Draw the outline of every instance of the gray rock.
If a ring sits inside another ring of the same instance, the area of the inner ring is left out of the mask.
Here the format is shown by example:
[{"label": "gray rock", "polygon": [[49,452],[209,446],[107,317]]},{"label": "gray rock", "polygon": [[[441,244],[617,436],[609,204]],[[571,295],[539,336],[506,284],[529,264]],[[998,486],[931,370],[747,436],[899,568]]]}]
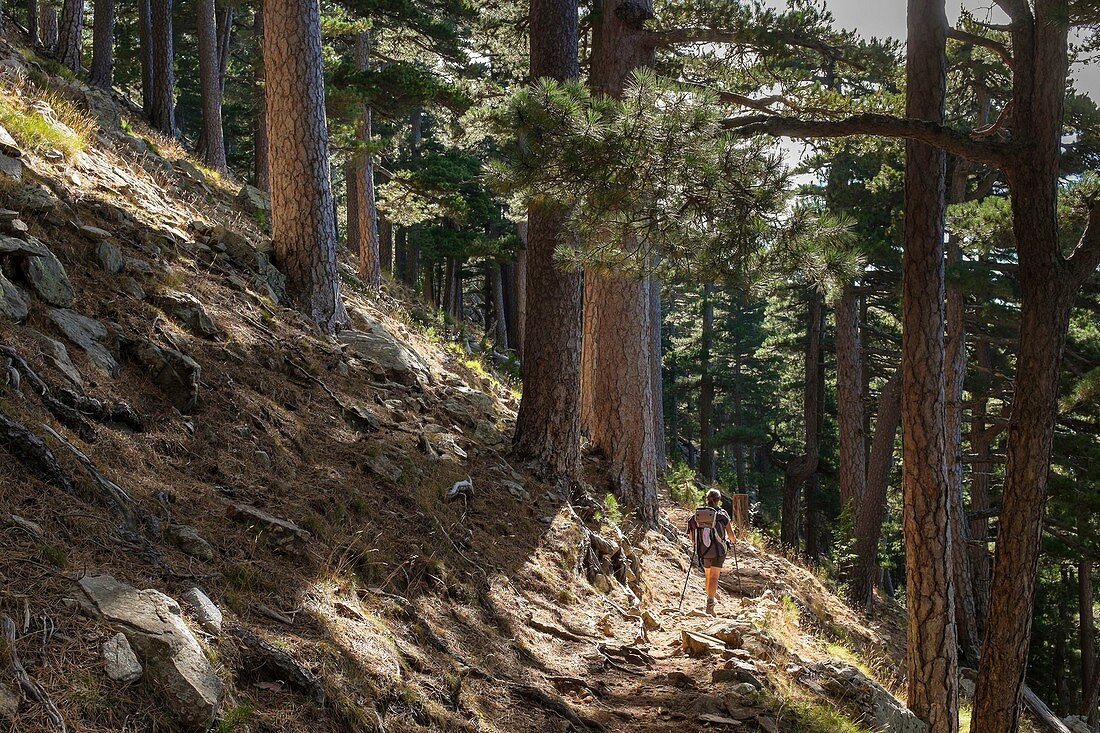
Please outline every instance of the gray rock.
[{"label": "gray rock", "polygon": [[18,158],[22,156],[22,151],[19,145],[5,127],[0,126],[0,152]]},{"label": "gray rock", "polygon": [[144,301],[146,298],[146,294],[140,283],[131,277],[123,276],[119,281],[120,288],[122,292],[138,301]]},{"label": "gray rock", "polygon": [[144,276],[150,276],[156,273],[154,269],[147,261],[138,258],[124,257],[124,270],[131,273]]},{"label": "gray rock", "polygon": [[96,257],[102,269],[111,274],[119,274],[124,270],[125,262],[121,249],[107,241],[100,241],[96,248]]},{"label": "gray rock", "polygon": [[170,524],[166,531],[167,538],[171,541],[173,545],[186,554],[201,560],[210,561],[214,559],[216,554],[212,545],[207,541],[191,526],[180,524]]},{"label": "gray rock", "polygon": [[0,272],[0,316],[16,322],[23,322],[29,316],[29,304],[21,289],[12,283]]},{"label": "gray rock", "polygon": [[21,258],[46,256],[49,252],[47,248],[40,242],[34,239],[29,239],[17,238],[0,235],[0,255],[10,255]]},{"label": "gray rock", "polygon": [[47,249],[42,256],[26,258],[20,262],[23,274],[31,288],[43,301],[50,305],[60,308],[68,308],[72,306],[74,301],[74,293],[72,285],[62,263]]},{"label": "gray rock", "polygon": [[368,331],[346,330],[338,333],[338,339],[347,347],[347,351],[377,372],[405,384],[412,385],[430,382],[430,370],[428,364],[420,355],[390,333],[380,324],[374,321],[368,321]]},{"label": "gray rock", "polygon": [[78,225],[77,228],[79,232],[92,241],[98,241],[108,239],[111,235],[111,233],[101,228],[89,225]]},{"label": "gray rock", "polygon": [[0,518],[6,526],[13,527],[23,531],[36,539],[40,539],[44,537],[44,532],[41,526],[37,523],[14,514],[0,514]]},{"label": "gray rock", "polygon": [[223,616],[221,612],[211,599],[200,588],[194,587],[185,593],[183,597],[192,607],[195,618],[204,629],[213,636],[219,636],[222,630]]},{"label": "gray rock", "polygon": [[14,721],[19,712],[20,707],[22,700],[9,686],[6,680],[0,684],[0,722],[10,722]]},{"label": "gray rock", "polygon": [[86,610],[118,628],[145,662],[146,673],[159,687],[173,717],[191,731],[206,731],[212,723],[224,692],[224,687],[195,637],[182,618],[180,607],[173,599],[155,590],[140,590],[120,582],[107,575],[83,577],[78,584],[82,593],[78,600]]},{"label": "gray rock", "polygon": [[36,213],[45,214],[52,212],[60,207],[61,203],[57,196],[45,185],[24,187],[13,201],[14,207],[22,211],[28,210]]},{"label": "gray rock", "polygon": [[1088,724],[1088,720],[1086,716],[1076,715],[1071,715],[1062,720],[1066,727],[1073,733],[1093,733],[1092,727]]},{"label": "gray rock", "polygon": [[273,252],[273,245],[268,238],[251,239],[222,225],[217,225],[211,231],[210,236],[211,242],[215,248],[222,248],[237,265],[254,271],[258,269],[258,262],[257,255],[262,254],[269,259]]},{"label": "gray rock", "polygon": [[265,451],[261,450],[256,450],[255,455],[258,462],[266,469],[270,469],[274,466],[272,460],[269,454]]},{"label": "gray rock", "polygon": [[258,290],[265,291],[273,302],[278,303],[284,301],[286,288],[286,276],[269,260],[267,255],[257,254],[257,274],[255,285]]},{"label": "gray rock", "polygon": [[839,662],[817,664],[811,668],[821,688],[833,699],[849,708],[862,719],[867,721],[872,728],[889,730],[893,733],[927,733],[928,727],[879,683],[869,678],[856,668]]},{"label": "gray rock", "polygon": [[4,154],[0,154],[0,173],[7,178],[21,183],[23,179],[23,163],[18,159]]},{"label": "gray rock", "polygon": [[263,222],[269,223],[271,214],[271,206],[269,194],[254,186],[245,184],[238,193],[237,200],[248,213],[257,219],[263,218]]},{"label": "gray rock", "polygon": [[234,521],[251,526],[259,534],[266,534],[272,550],[302,552],[312,536],[292,521],[276,517],[252,505],[241,503],[231,503],[227,505],[226,515]]},{"label": "gray rock", "polygon": [[144,368],[157,386],[169,396],[175,407],[184,414],[194,409],[198,402],[201,368],[192,358],[172,348],[159,346],[148,340],[140,338],[124,340],[126,355]]},{"label": "gray rock", "polygon": [[119,365],[113,354],[104,344],[107,337],[107,328],[100,322],[67,309],[51,309],[47,316],[61,332],[71,341],[84,350],[95,365],[112,376],[118,375]]},{"label": "gray rock", "polygon": [[167,290],[154,294],[150,301],[185,326],[189,331],[206,338],[212,339],[220,337],[222,333],[202,303],[192,295],[173,290]]},{"label": "gray rock", "polygon": [[105,671],[108,677],[114,681],[129,684],[137,681],[142,677],[144,670],[125,635],[118,632],[101,646],[101,655],[105,664]]},{"label": "gray rock", "polygon": [[516,482],[508,480],[501,481],[501,483],[506,489],[517,501],[526,502],[530,500],[530,493],[520,484]]},{"label": "gray rock", "polygon": [[73,363],[64,344],[49,337],[33,329],[28,329],[29,334],[38,342],[44,356],[76,386],[83,387],[83,381],[81,373]]},{"label": "gray rock", "polygon": [[756,688],[762,688],[763,684],[758,676],[758,671],[754,665],[737,659],[732,659],[725,662],[723,666],[712,671],[712,682],[734,682],[751,684]]}]

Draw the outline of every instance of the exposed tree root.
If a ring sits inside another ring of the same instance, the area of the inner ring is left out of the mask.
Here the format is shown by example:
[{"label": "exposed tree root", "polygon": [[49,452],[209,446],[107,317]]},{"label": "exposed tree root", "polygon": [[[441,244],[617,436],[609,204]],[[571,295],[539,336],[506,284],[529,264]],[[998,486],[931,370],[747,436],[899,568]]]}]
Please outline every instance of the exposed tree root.
[{"label": "exposed tree root", "polygon": [[35,434],[23,425],[0,412],[0,445],[24,464],[33,475],[46,483],[56,487],[69,494],[75,495],[75,489],[65,472],[48,446]]},{"label": "exposed tree root", "polygon": [[6,643],[8,655],[8,661],[15,678],[25,695],[31,700],[40,704],[44,709],[46,715],[54,730],[67,733],[67,727],[58,709],[42,686],[31,678],[23,666],[16,650],[17,630],[14,622],[9,616],[5,615],[0,618],[0,624]]},{"label": "exposed tree root", "polygon": [[561,698],[528,684],[512,684],[510,688],[517,697],[533,703],[542,709],[565,719],[578,729],[602,732],[608,730],[603,724],[596,720],[575,712],[571,706]]}]

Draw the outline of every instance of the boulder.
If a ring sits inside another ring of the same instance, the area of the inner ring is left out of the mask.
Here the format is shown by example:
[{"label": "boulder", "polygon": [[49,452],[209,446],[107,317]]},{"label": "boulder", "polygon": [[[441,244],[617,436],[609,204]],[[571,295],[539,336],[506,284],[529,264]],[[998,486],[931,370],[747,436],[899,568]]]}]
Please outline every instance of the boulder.
[{"label": "boulder", "polygon": [[38,343],[44,356],[76,386],[83,387],[82,375],[72,361],[64,344],[49,337],[32,328],[27,330]]},{"label": "boulder", "polygon": [[84,350],[95,365],[112,376],[118,375],[119,365],[113,354],[104,344],[107,337],[107,328],[100,322],[67,309],[51,309],[48,314],[48,318],[72,342]]},{"label": "boulder", "polygon": [[724,642],[714,637],[686,630],[681,630],[681,646],[684,652],[692,656],[703,656],[715,653],[719,653],[726,648]]},{"label": "boulder", "polygon": [[161,700],[170,706],[168,713],[188,731],[206,731],[213,721],[224,691],[224,687],[195,637],[184,621],[178,604],[171,598],[155,590],[140,590],[120,582],[108,575],[85,576],[78,583],[81,593],[78,600],[87,611],[120,630],[145,664],[146,673],[159,688],[162,694]]},{"label": "boulder", "polygon": [[61,203],[57,196],[45,185],[26,186],[17,194],[12,202],[15,208],[22,211],[29,211],[41,214],[47,214],[54,211],[60,207]]},{"label": "boulder", "polygon": [[365,331],[353,330],[345,330],[338,333],[338,338],[352,356],[356,357],[374,371],[404,384],[411,385],[430,383],[430,372],[428,364],[420,355],[390,333],[380,324],[375,321],[370,321]]},{"label": "boulder", "polygon": [[180,524],[169,524],[166,531],[166,536],[173,545],[181,551],[190,556],[201,560],[210,561],[214,559],[216,554],[212,545],[207,541],[191,526]]},{"label": "boulder", "polygon": [[22,155],[22,150],[16,141],[5,127],[0,126],[0,152],[19,159]]},{"label": "boulder", "polygon": [[1063,719],[1064,725],[1073,733],[1094,733],[1092,726],[1089,725],[1087,717],[1079,715],[1072,715]]},{"label": "boulder", "polygon": [[244,184],[237,195],[237,200],[248,213],[261,224],[268,224],[271,219],[271,205],[269,195],[264,191],[252,185]]},{"label": "boulder", "polygon": [[205,338],[212,339],[220,337],[222,333],[202,303],[192,295],[173,290],[166,290],[155,294],[151,297],[151,302],[183,325],[190,331]]},{"label": "boulder", "polygon": [[266,254],[257,254],[257,275],[254,282],[256,289],[266,293],[273,302],[278,303],[284,301],[286,289],[286,276],[270,260]]},{"label": "boulder", "polygon": [[0,153],[0,174],[9,179],[18,182],[22,182],[23,178],[23,164],[19,159],[10,156],[6,154]]},{"label": "boulder", "polygon": [[184,598],[192,607],[195,618],[207,633],[217,637],[221,634],[223,622],[223,615],[211,599],[199,588],[193,587],[184,594]]},{"label": "boulder", "polygon": [[103,270],[114,275],[120,274],[123,270],[125,265],[124,257],[120,249],[112,243],[105,241],[100,241],[96,247],[96,258]]},{"label": "boulder", "polygon": [[259,238],[253,239],[222,225],[217,225],[211,231],[209,236],[213,247],[223,249],[233,261],[242,267],[255,270],[257,266],[256,254],[262,254],[269,258],[273,254],[274,248],[272,240],[265,238]]},{"label": "boulder", "polygon": [[815,665],[811,669],[819,686],[832,699],[850,709],[857,718],[867,721],[872,728],[889,730],[893,733],[927,733],[929,726],[914,715],[908,708],[877,682],[864,675],[859,669],[843,663],[832,662]]},{"label": "boulder", "polygon": [[755,665],[735,659],[731,659],[724,663],[722,667],[717,668],[712,671],[712,682],[733,682],[750,684],[757,688],[762,688],[763,684],[759,678]]},{"label": "boulder", "polygon": [[21,262],[23,275],[32,290],[47,304],[60,308],[70,308],[74,301],[74,290],[64,267],[53,253],[46,249],[41,256],[25,258]]},{"label": "boulder", "polygon": [[106,675],[114,681],[129,684],[137,681],[142,677],[144,670],[125,635],[118,633],[103,643],[101,650],[101,655],[104,661]]},{"label": "boulder", "polygon": [[18,258],[37,257],[45,256],[49,253],[48,249],[37,240],[33,239],[16,238],[0,235],[0,255],[10,255]]},{"label": "boulder", "polygon": [[226,513],[227,517],[239,523],[247,524],[258,534],[267,536],[269,546],[274,550],[286,552],[302,552],[311,537],[310,533],[289,520],[276,517],[254,506],[243,503],[228,503]]},{"label": "boulder", "polygon": [[752,630],[734,623],[727,622],[723,622],[714,625],[708,628],[705,633],[722,641],[729,647],[736,648],[740,648],[743,642],[743,635],[746,630]]},{"label": "boulder", "polygon": [[172,348],[159,346],[145,338],[124,339],[125,352],[128,357],[143,367],[157,386],[168,395],[174,406],[181,412],[186,414],[195,408],[198,402],[201,368],[192,358]]},{"label": "boulder", "polygon": [[21,289],[12,283],[0,272],[0,316],[16,322],[23,322],[29,316],[29,304]]}]

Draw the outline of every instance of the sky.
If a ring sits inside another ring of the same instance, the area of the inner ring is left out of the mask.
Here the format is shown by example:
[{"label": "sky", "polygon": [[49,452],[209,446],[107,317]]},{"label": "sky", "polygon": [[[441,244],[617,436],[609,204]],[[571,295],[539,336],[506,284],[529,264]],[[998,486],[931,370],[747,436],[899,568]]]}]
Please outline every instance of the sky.
[{"label": "sky", "polygon": [[[904,40],[906,24],[906,0],[827,0],[827,5],[840,27],[852,30],[865,37],[891,37]],[[1073,70],[1077,88],[1081,91],[1089,94],[1093,100],[1100,101],[1100,62],[1088,66],[1077,64]],[[990,11],[992,0],[948,0],[947,4],[949,20],[954,23],[958,16],[960,5],[973,10],[979,19],[985,19]],[[1007,22],[1007,17],[998,9],[994,9],[989,17],[992,22],[998,23]],[[786,0],[765,0],[766,4],[773,7],[782,8],[786,6]]]}]

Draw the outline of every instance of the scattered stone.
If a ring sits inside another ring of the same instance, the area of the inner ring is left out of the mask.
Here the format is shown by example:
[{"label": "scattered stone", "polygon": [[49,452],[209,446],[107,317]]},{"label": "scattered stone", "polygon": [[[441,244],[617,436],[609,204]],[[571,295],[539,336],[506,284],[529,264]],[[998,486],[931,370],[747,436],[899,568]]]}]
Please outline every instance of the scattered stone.
[{"label": "scattered stone", "polygon": [[4,208],[0,208],[0,223],[7,225],[19,219],[19,212],[14,210]]},{"label": "scattered stone", "polygon": [[147,262],[139,258],[124,257],[124,270],[131,273],[144,276],[152,276],[155,272],[154,268]]},{"label": "scattered stone", "polygon": [[514,498],[518,501],[526,503],[530,500],[530,493],[520,484],[516,482],[508,480],[503,480],[501,483],[512,496]]},{"label": "scattered stone", "polygon": [[171,598],[155,590],[140,590],[120,582],[108,575],[85,576],[78,583],[83,595],[78,600],[87,611],[120,628],[129,642],[145,661],[146,672],[162,691],[164,700],[171,705],[170,714],[190,731],[206,731],[213,721],[224,691],[224,687],[195,637],[183,620],[179,605]]},{"label": "scattered stone", "polygon": [[274,551],[302,551],[311,537],[310,533],[289,520],[276,517],[252,505],[241,503],[229,503],[227,507],[226,514],[230,519],[249,526],[259,534],[268,534],[268,542]]},{"label": "scattered stone", "polygon": [[269,223],[271,218],[271,206],[269,194],[253,185],[245,184],[238,193],[237,200],[248,213],[258,220],[263,219],[262,223]]},{"label": "scattered stone", "polygon": [[696,687],[696,682],[691,676],[683,672],[678,671],[668,672],[667,681],[674,686],[684,688],[692,688]]},{"label": "scattered stone", "polygon": [[41,214],[47,214],[55,211],[61,206],[61,202],[55,194],[45,185],[25,186],[12,202],[15,208]]},{"label": "scattered stone", "polygon": [[755,721],[760,728],[767,733],[779,733],[779,729],[776,721],[774,718],[767,716],[759,715],[755,717]]},{"label": "scattered stone", "polygon": [[21,289],[12,283],[0,272],[0,315],[16,322],[23,322],[29,316],[29,304]]},{"label": "scattered stone", "polygon": [[734,726],[738,727],[742,725],[742,721],[716,714],[705,713],[698,716],[698,720],[702,722],[717,724]]},{"label": "scattered stone", "polygon": [[172,348],[159,346],[146,339],[124,339],[125,353],[147,371],[153,381],[170,399],[175,407],[182,413],[186,414],[195,408],[198,402],[201,371],[201,366],[190,357]]},{"label": "scattered stone", "polygon": [[255,282],[257,289],[264,291],[275,304],[284,301],[286,289],[286,276],[270,260],[267,255],[260,253],[257,257],[257,276]]},{"label": "scattered stone", "polygon": [[18,238],[26,239],[30,227],[21,219],[18,218],[6,223],[6,225],[9,231],[13,233]]},{"label": "scattered stone", "polygon": [[719,639],[729,647],[736,648],[742,647],[743,639],[743,633],[745,628],[733,623],[723,622],[710,627],[705,631],[706,635]]},{"label": "scattered stone", "polygon": [[105,241],[100,241],[96,247],[96,257],[102,269],[111,274],[116,275],[121,273],[124,269],[125,263],[124,257],[120,249],[112,243]]},{"label": "scattered stone", "polygon": [[593,580],[593,586],[602,593],[606,594],[611,592],[611,585],[610,581],[606,575],[602,573],[597,573]]},{"label": "scattered stone", "polygon": [[870,722],[869,727],[888,730],[894,733],[927,733],[928,727],[881,685],[850,665],[837,662],[815,664],[812,670],[825,693],[834,700],[850,708],[859,718]]},{"label": "scattered stone", "polygon": [[214,636],[219,636],[222,630],[223,616],[221,612],[210,598],[199,588],[193,587],[184,594],[184,599],[191,605],[196,619],[205,631]]},{"label": "scattered stone", "polygon": [[1070,715],[1062,721],[1067,728],[1073,733],[1094,733],[1093,729],[1089,724],[1086,716],[1074,715]]},{"label": "scattered stone", "polygon": [[192,526],[181,524],[169,524],[165,534],[173,545],[186,554],[201,560],[210,561],[214,559],[216,554],[212,545],[202,537],[198,533]]},{"label": "scattered stone", "polygon": [[0,235],[0,255],[10,255],[23,258],[30,257],[41,257],[50,254],[48,250],[39,240],[16,238]]},{"label": "scattered stone", "polygon": [[190,180],[200,184],[207,184],[207,177],[200,169],[185,158],[181,158],[174,163],[177,170]]},{"label": "scattered stone", "polygon": [[13,514],[0,515],[5,525],[17,528],[23,531],[35,539],[40,539],[44,536],[44,532],[41,526],[35,522]]},{"label": "scattered stone", "polygon": [[269,258],[273,253],[273,243],[266,239],[253,240],[240,233],[217,224],[210,232],[210,239],[215,248],[223,249],[235,263],[244,268],[254,270],[258,268],[257,254],[262,254]]},{"label": "scattered stone", "polygon": [[22,272],[32,290],[47,304],[60,308],[70,308],[74,302],[74,290],[64,267],[54,254],[46,248],[41,256],[22,259],[21,264]]},{"label": "scattered stone", "polygon": [[101,228],[89,225],[79,225],[77,228],[80,233],[93,241],[97,241],[109,239],[111,237],[111,233]]},{"label": "scattered stone", "polygon": [[255,457],[262,467],[269,470],[273,467],[273,462],[269,454],[266,451],[260,450],[255,451]]},{"label": "scattered stone", "polygon": [[98,321],[67,309],[51,309],[48,313],[48,317],[67,338],[86,352],[95,365],[112,376],[118,375],[119,365],[113,354],[103,343],[107,336],[107,328]]},{"label": "scattered stone", "polygon": [[45,335],[34,329],[28,329],[29,334],[38,342],[44,356],[76,386],[83,387],[83,379],[81,373],[73,363],[64,344]]},{"label": "scattered stone", "polygon": [[104,661],[107,676],[114,681],[129,684],[137,681],[142,677],[144,670],[125,635],[119,632],[102,644],[101,655]]},{"label": "scattered stone", "polygon": [[736,683],[730,687],[730,692],[737,697],[749,697],[755,695],[759,688],[751,683]]},{"label": "scattered stone", "polygon": [[146,293],[140,284],[133,277],[123,276],[119,281],[121,291],[135,300],[142,301],[146,300]]},{"label": "scattered stone", "polygon": [[22,149],[11,135],[6,128],[0,125],[0,152],[18,158],[22,156]]},{"label": "scattered stone", "polygon": [[181,323],[189,330],[197,335],[210,339],[219,338],[223,334],[202,303],[192,295],[174,290],[166,290],[153,295],[151,302]]},{"label": "scattered stone", "polygon": [[757,688],[762,688],[763,684],[757,675],[758,671],[754,665],[734,658],[725,662],[723,666],[712,671],[712,682],[737,682],[750,684]]},{"label": "scattered stone", "polygon": [[347,330],[339,332],[338,338],[346,347],[350,354],[366,364],[373,370],[382,375],[388,376],[403,384],[414,385],[431,382],[429,365],[420,355],[390,333],[380,324],[375,321],[369,321],[367,331]]},{"label": "scattered stone", "polygon": [[720,653],[726,648],[724,643],[720,639],[696,632],[685,630],[681,630],[681,646],[684,652],[691,656],[703,656],[715,653]]},{"label": "scattered stone", "polygon": [[21,161],[5,154],[0,154],[0,174],[16,182],[22,182],[23,178],[23,165]]}]

